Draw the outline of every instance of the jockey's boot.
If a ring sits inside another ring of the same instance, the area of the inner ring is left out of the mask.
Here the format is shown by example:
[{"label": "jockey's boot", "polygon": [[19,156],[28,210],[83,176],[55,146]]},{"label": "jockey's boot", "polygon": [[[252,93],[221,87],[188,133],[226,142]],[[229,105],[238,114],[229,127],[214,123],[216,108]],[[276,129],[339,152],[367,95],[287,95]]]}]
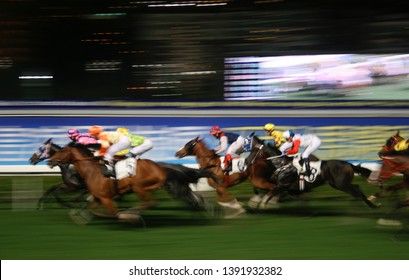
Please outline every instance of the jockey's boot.
[{"label": "jockey's boot", "polygon": [[115,164],[113,160],[108,160],[106,159],[104,160],[106,164],[106,173],[104,173],[108,176],[116,177],[115,176],[115,170],[114,166]]},{"label": "jockey's boot", "polygon": [[227,173],[232,171],[232,158],[230,154],[227,154],[225,158],[224,165],[225,163],[225,170],[223,170]]},{"label": "jockey's boot", "polygon": [[303,161],[304,163],[302,173],[308,176],[311,174],[310,163],[308,158],[304,158]]}]

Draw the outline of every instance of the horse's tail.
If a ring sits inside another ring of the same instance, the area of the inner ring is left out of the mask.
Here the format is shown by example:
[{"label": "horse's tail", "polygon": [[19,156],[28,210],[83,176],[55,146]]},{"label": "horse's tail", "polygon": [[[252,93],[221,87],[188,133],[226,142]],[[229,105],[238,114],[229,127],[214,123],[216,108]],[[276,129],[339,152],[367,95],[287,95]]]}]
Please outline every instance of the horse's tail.
[{"label": "horse's tail", "polygon": [[167,174],[167,179],[183,181],[183,182],[192,183],[197,183],[200,178],[211,178],[215,180],[218,180],[215,174],[209,170],[191,168],[180,164],[161,163],[162,167],[166,170]]},{"label": "horse's tail", "polygon": [[217,181],[219,180],[214,173],[209,170],[197,169],[184,166],[184,165],[179,164],[159,163],[165,169],[166,173],[166,180],[164,184],[163,188],[177,197],[180,197],[187,194],[191,192],[189,185],[191,183],[198,183],[200,178],[211,178]]},{"label": "horse's tail", "polygon": [[354,172],[357,173],[367,179],[368,179],[372,171],[369,169],[361,166],[361,164],[356,165],[350,164]]}]

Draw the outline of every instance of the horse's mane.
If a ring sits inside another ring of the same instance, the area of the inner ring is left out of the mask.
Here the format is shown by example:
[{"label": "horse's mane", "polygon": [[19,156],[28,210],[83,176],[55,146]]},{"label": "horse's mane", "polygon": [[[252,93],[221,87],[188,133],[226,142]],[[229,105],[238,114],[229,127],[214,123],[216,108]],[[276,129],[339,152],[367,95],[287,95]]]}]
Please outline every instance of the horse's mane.
[{"label": "horse's mane", "polygon": [[77,148],[83,154],[88,157],[94,157],[94,155],[92,151],[88,149],[89,148],[85,145],[80,144],[76,142],[73,141],[69,143],[66,145],[73,148]]},{"label": "horse's mane", "polygon": [[256,141],[256,143],[263,144],[265,149],[266,153],[272,156],[279,155],[281,155],[281,151],[275,146],[268,145],[264,143],[264,141],[259,138],[258,137],[254,135],[253,137],[253,141]]},{"label": "horse's mane", "polygon": [[50,143],[52,147],[58,149],[56,150],[60,150],[63,148],[61,146],[53,142],[50,142]]},{"label": "horse's mane", "polygon": [[218,156],[215,152],[215,151],[209,148],[204,140],[204,139],[198,137],[196,138],[191,140],[189,143],[192,142],[201,143],[206,149],[210,151],[216,156]]}]

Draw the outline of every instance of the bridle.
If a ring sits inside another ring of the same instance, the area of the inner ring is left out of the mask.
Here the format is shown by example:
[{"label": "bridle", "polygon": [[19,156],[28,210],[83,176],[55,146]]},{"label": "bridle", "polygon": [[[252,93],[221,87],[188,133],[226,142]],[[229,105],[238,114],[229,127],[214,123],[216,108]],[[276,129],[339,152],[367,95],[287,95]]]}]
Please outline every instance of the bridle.
[{"label": "bridle", "polygon": [[253,149],[257,149],[256,153],[248,164],[249,165],[253,164],[255,160],[259,157],[260,153],[262,153],[263,152],[264,144],[261,144],[258,143],[254,144],[254,145]]}]

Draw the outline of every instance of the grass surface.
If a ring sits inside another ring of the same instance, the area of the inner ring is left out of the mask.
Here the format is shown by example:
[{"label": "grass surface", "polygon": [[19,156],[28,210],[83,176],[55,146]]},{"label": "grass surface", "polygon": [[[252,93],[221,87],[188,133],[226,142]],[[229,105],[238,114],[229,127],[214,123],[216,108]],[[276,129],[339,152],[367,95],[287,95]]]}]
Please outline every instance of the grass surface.
[{"label": "grass surface", "polygon": [[[374,259],[378,260],[409,259],[409,248],[408,209],[403,209],[397,213],[397,217],[405,224],[400,228],[388,228],[376,226],[376,221],[388,211],[396,197],[390,196],[383,199],[383,206],[378,209],[370,209],[362,202],[327,186],[322,186],[296,200],[288,199],[282,202],[280,208],[266,211],[249,210],[247,214],[238,219],[222,219],[209,215],[205,212],[190,212],[182,202],[174,201],[163,190],[153,193],[159,202],[154,208],[143,213],[147,228],[113,220],[95,218],[86,226],[76,225],[70,218],[67,211],[54,203],[47,204],[45,210],[34,210],[37,196],[45,189],[59,181],[59,177],[0,177],[0,227],[0,256],[2,260],[85,260],[89,259],[102,260],[186,260],[245,259],[322,260]],[[254,194],[248,182],[231,188],[232,193],[246,206],[248,199]],[[373,193],[378,189],[356,178],[367,195]],[[135,196],[131,195],[120,202],[121,206],[128,207],[135,203]]]}]

